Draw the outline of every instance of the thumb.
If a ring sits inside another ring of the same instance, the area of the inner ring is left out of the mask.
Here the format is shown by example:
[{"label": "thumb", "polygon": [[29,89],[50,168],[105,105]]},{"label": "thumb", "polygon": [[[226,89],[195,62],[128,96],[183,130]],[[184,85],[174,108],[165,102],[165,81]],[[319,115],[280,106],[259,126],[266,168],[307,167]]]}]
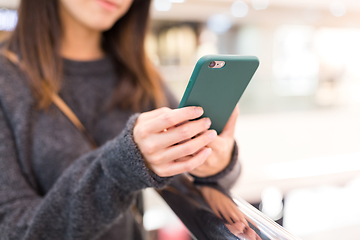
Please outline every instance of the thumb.
[{"label": "thumb", "polygon": [[235,132],[235,128],[237,119],[239,115],[239,110],[238,105],[236,105],[231,115],[222,132],[220,135],[220,136],[225,137],[233,137]]}]

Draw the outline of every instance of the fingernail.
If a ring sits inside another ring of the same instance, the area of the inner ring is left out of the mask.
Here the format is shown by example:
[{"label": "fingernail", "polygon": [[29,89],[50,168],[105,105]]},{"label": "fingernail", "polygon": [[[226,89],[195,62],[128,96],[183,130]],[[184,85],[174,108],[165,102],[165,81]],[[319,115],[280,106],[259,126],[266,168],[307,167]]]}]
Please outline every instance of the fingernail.
[{"label": "fingernail", "polygon": [[201,107],[198,107],[194,110],[196,111],[196,115],[200,116],[203,115],[204,111]]},{"label": "fingernail", "polygon": [[211,123],[211,120],[208,118],[206,118],[206,126],[209,127],[210,127]]},{"label": "fingernail", "polygon": [[211,131],[208,135],[209,139],[212,140],[217,136],[217,135],[216,131]]}]

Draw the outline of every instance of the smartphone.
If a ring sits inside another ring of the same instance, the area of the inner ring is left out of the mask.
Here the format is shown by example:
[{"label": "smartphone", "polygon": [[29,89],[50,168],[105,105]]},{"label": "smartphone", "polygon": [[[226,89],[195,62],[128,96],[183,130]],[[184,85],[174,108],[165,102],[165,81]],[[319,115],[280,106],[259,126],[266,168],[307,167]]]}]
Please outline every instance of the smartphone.
[{"label": "smartphone", "polygon": [[201,117],[209,117],[212,123],[210,128],[216,130],[220,134],[249,83],[256,71],[259,65],[259,61],[257,57],[251,56],[223,55],[208,55],[199,59],[195,67],[184,94],[180,103],[179,108],[190,106],[201,106],[204,110],[204,115]]}]

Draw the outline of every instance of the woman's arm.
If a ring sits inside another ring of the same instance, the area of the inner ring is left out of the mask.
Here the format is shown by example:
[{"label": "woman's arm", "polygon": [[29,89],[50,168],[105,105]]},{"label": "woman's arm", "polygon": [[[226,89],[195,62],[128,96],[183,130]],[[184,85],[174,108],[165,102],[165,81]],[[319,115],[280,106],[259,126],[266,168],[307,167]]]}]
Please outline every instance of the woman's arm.
[{"label": "woman's arm", "polygon": [[0,239],[94,239],[111,227],[114,222],[124,214],[132,203],[138,190],[148,187],[160,188],[169,182],[169,178],[161,178],[148,170],[136,145],[133,140],[132,130],[137,118],[136,114],[129,120],[126,127],[118,137],[96,150],[81,157],[68,167],[49,192],[44,197],[37,194],[35,190],[30,187],[23,174],[18,162],[18,158],[13,134],[8,124],[8,120],[0,106]]},{"label": "woman's arm", "polygon": [[[171,176],[193,170],[204,162],[209,153],[204,147],[212,141],[210,136],[213,131],[206,131],[210,124],[204,119],[193,121],[188,121],[202,116],[202,108],[193,107],[173,110],[164,108],[131,116],[124,130],[114,139],[98,149],[82,156],[73,162],[57,180],[48,193],[43,197],[39,196],[26,182],[17,161],[16,150],[12,133],[3,110],[0,117],[0,133],[1,137],[0,160],[2,167],[0,173],[0,211],[3,215],[0,221],[0,232],[10,238],[10,234],[16,234],[16,239],[94,239],[111,227],[114,222],[124,214],[132,203],[138,191],[147,187],[161,188],[169,182]],[[187,161],[179,162],[175,161],[182,156],[195,154]],[[185,143],[175,145],[187,139],[191,139]],[[14,174],[9,175],[3,174],[7,171]],[[184,120],[188,123],[179,126]]]}]

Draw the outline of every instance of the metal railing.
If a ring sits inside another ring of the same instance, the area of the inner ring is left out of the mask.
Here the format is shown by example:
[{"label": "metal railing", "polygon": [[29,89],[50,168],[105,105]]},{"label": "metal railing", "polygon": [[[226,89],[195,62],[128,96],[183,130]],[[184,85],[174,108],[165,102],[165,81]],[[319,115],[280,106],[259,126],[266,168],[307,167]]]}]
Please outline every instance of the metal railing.
[{"label": "metal railing", "polygon": [[238,207],[244,214],[249,221],[253,222],[254,226],[260,231],[262,235],[266,236],[269,240],[301,240],[289,232],[284,228],[275,222],[243,199],[237,196],[233,196],[234,201]]},{"label": "metal railing", "polygon": [[240,239],[245,240],[300,240],[278,224],[238,196],[232,196],[218,185],[194,185],[190,179],[183,175],[177,177],[170,187],[157,191],[180,219],[188,229],[194,239],[203,240],[236,240]]}]

